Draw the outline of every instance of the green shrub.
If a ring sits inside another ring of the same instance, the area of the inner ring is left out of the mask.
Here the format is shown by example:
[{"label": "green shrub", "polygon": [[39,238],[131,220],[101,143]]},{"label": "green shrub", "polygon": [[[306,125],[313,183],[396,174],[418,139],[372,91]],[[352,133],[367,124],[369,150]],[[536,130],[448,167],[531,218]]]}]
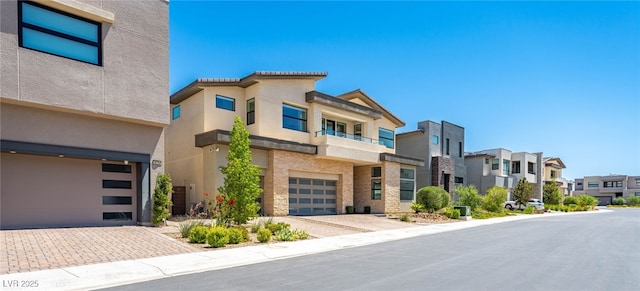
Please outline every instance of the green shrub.
[{"label": "green shrub", "polygon": [[640,206],[640,196],[630,196],[632,197],[628,197],[627,201],[627,205],[630,206]]},{"label": "green shrub", "polygon": [[564,197],[563,202],[562,200],[563,205],[578,204],[578,199],[574,196],[568,196]]},{"label": "green shrub", "polygon": [[241,242],[251,241],[251,237],[248,229],[243,226],[239,225],[233,227],[242,233],[241,234]]},{"label": "green shrub", "polygon": [[169,200],[168,196],[173,192],[173,188],[170,175],[166,173],[161,173],[157,175],[156,182],[156,188],[154,189],[152,203],[153,201],[152,216],[152,222],[155,226],[161,224],[164,220],[170,216],[168,208],[173,203]]},{"label": "green shrub", "polygon": [[194,243],[205,243],[209,229],[209,227],[202,225],[198,226],[196,226],[192,228],[189,234],[189,242]]},{"label": "green shrub", "polygon": [[[226,245],[226,244],[230,242],[230,230],[233,230],[231,229],[227,229],[221,226],[217,226],[210,229],[206,237],[207,243],[211,246],[215,248],[222,247]],[[238,237],[241,237],[241,234],[239,234]]]},{"label": "green shrub", "polygon": [[614,205],[625,205],[626,203],[625,199],[622,197],[618,197],[613,199],[611,204]]},{"label": "green shrub", "polygon": [[289,229],[290,225],[286,223],[282,222],[277,222],[279,223],[273,223],[267,224],[266,223],[265,228],[269,229],[274,235],[277,231],[284,229]]},{"label": "green shrub", "polygon": [[458,201],[456,202],[456,206],[469,206],[472,212],[478,208],[482,203],[482,198],[479,194],[476,187],[474,185],[466,186],[467,187],[460,185],[456,188],[455,192],[458,196]]},{"label": "green shrub", "polygon": [[202,226],[203,224],[202,222],[195,220],[187,220],[178,224],[178,228],[182,238],[188,238],[192,229],[197,226]]},{"label": "green shrub", "polygon": [[262,228],[262,222],[259,220],[255,220],[257,221],[252,222],[251,227],[251,233],[257,233],[260,228]]},{"label": "green shrub", "polygon": [[591,208],[592,209],[596,206],[598,205],[598,199],[594,197],[589,195],[584,194],[577,197],[578,198],[578,202],[577,204],[581,206],[587,206]]},{"label": "green shrub", "polygon": [[445,212],[444,213],[448,218],[453,219],[459,219],[460,217],[460,210],[458,209],[454,209],[450,207],[446,207],[448,208],[445,208]]},{"label": "green shrub", "polygon": [[431,213],[447,206],[449,202],[449,194],[443,189],[436,186],[428,186],[418,190],[416,199],[418,203],[424,205],[427,210]]},{"label": "green shrub", "polygon": [[306,231],[302,230],[293,229],[292,233],[294,240],[303,240],[308,239],[309,235]]},{"label": "green shrub", "polygon": [[535,207],[533,206],[527,206],[523,211],[524,214],[533,214],[535,210]]},{"label": "green shrub", "polygon": [[257,238],[259,242],[263,243],[268,242],[270,241],[272,237],[272,233],[269,229],[263,228],[262,228],[257,231]]},{"label": "green shrub", "polygon": [[426,209],[424,205],[420,203],[414,202],[413,202],[411,206],[411,208],[416,214],[422,212],[424,212]]},{"label": "green shrub", "polygon": [[286,228],[284,228],[275,232],[274,236],[277,241],[292,241],[294,240],[293,233],[290,229]]},{"label": "green shrub", "polygon": [[409,215],[405,213],[406,214],[401,214],[399,218],[400,221],[406,222],[410,222],[411,220]]},{"label": "green shrub", "polygon": [[233,244],[237,244],[243,241],[244,241],[243,235],[241,230],[240,229],[236,227],[232,227],[232,228],[227,229],[228,241],[228,243]]},{"label": "green shrub", "polygon": [[490,212],[497,212],[495,213],[503,212],[503,204],[507,198],[507,189],[503,187],[493,186],[487,190],[487,193],[483,199],[482,208]]},{"label": "green shrub", "polygon": [[472,211],[472,218],[475,219],[485,219],[497,217],[503,217],[509,215],[509,212],[504,211],[498,212],[489,212],[483,209],[480,208],[475,211]]}]

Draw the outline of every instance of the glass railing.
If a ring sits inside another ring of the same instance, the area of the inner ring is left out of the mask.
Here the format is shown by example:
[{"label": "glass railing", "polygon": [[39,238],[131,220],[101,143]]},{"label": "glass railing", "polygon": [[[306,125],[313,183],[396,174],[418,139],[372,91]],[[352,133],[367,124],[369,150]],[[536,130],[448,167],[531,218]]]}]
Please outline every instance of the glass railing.
[{"label": "glass railing", "polygon": [[329,135],[343,138],[353,140],[374,144],[385,145],[377,140],[366,137],[340,132],[322,130],[320,131],[316,131],[315,134],[316,137],[320,136]]}]

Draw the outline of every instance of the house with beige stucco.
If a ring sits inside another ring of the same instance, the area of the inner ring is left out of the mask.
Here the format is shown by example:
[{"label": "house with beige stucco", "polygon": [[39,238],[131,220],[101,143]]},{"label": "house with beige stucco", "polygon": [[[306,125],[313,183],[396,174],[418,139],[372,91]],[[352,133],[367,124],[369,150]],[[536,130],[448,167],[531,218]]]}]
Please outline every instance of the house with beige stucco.
[{"label": "house with beige stucco", "polygon": [[20,1],[2,0],[0,6],[0,230],[9,228],[146,224],[151,224],[151,195],[156,175],[164,171],[164,127],[169,123],[168,56],[168,1],[114,1],[98,0]]},{"label": "house with beige stucco", "polygon": [[225,179],[219,168],[226,166],[230,132],[235,116],[240,116],[250,133],[253,163],[260,167],[263,192],[260,199],[262,214],[271,216],[336,214],[345,213],[346,206],[354,206],[357,212],[363,212],[366,205],[375,213],[410,211],[410,205],[415,199],[415,168],[424,164],[422,159],[396,155],[396,128],[404,126],[404,122],[390,112],[361,90],[354,90],[335,97],[315,90],[315,82],[328,76],[323,72],[255,72],[241,78],[199,78],[170,96],[173,117],[166,131],[166,166],[175,186],[185,188],[184,197],[172,197],[174,203],[187,205],[182,209],[173,209],[174,215],[181,214],[197,203],[212,198]]},{"label": "house with beige stucco", "polygon": [[563,195],[568,196],[572,194],[572,190],[573,186],[571,181],[565,178],[562,174],[562,170],[566,168],[564,162],[558,157],[544,157],[543,160],[544,167],[543,168],[544,175],[543,180],[545,184],[553,183],[554,180],[560,191]]}]

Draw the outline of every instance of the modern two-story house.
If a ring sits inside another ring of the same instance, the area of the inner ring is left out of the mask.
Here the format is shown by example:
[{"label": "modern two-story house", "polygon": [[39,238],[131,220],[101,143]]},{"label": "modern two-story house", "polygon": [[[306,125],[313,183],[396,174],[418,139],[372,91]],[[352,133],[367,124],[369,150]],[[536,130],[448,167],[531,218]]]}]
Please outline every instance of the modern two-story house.
[{"label": "modern two-story house", "polygon": [[534,153],[520,152],[514,153],[509,150],[501,148],[497,148],[470,153],[465,153],[465,162],[467,173],[467,184],[476,186],[480,193],[486,193],[487,189],[496,186],[504,187],[508,189],[508,199],[512,199],[512,190],[520,179],[525,178],[533,186],[534,192],[532,198],[542,199],[543,171],[543,160],[542,153]]},{"label": "modern two-story house", "polygon": [[464,128],[455,124],[445,121],[438,123],[433,121],[427,120],[418,123],[417,130],[401,133],[397,135],[397,153],[403,155],[417,157],[425,160],[425,165],[417,167],[416,177],[417,189],[428,186],[438,186],[444,189],[452,195],[455,195],[455,187],[458,185],[465,185],[466,177],[466,168],[464,158]]},{"label": "modern two-story house", "polygon": [[607,176],[586,176],[579,179],[575,179],[575,188],[574,195],[582,195],[584,194],[593,196],[598,198],[600,206],[612,204],[611,203],[614,198],[622,197],[626,199],[632,196],[636,196],[640,197],[640,176],[617,175],[612,174]]},{"label": "modern two-story house", "polygon": [[568,196],[572,194],[571,192],[573,187],[571,181],[563,177],[562,170],[566,168],[565,164],[560,158],[556,157],[543,157],[544,169],[543,167],[544,175],[544,180],[543,178],[545,184],[555,181],[558,187],[563,195]]},{"label": "modern two-story house", "polygon": [[166,131],[166,166],[175,186],[186,187],[186,205],[190,206],[215,195],[225,179],[218,169],[226,165],[230,132],[235,115],[241,117],[250,133],[253,162],[261,169],[262,187],[261,207],[263,215],[308,215],[345,213],[345,206],[354,206],[359,213],[368,205],[374,213],[409,211],[410,205],[414,200],[416,167],[425,164],[421,159],[396,155],[395,131],[405,123],[359,89],[335,97],[315,90],[315,82],[327,76],[324,72],[256,72],[241,78],[204,78],[196,80],[171,96],[172,120]]},{"label": "modern two-story house", "polygon": [[60,0],[14,1],[7,0],[0,3],[0,228],[145,224],[151,221],[151,193],[157,173],[163,172],[164,148],[164,127],[169,123],[168,82],[168,2],[159,0],[145,1]]}]

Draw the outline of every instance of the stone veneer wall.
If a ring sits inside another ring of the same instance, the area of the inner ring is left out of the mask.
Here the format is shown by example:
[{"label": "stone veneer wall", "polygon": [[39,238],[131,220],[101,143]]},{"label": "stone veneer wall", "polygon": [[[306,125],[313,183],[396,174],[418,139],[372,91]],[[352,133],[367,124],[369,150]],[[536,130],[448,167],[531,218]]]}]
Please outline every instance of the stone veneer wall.
[{"label": "stone veneer wall", "polygon": [[[364,212],[364,206],[371,206],[371,213],[384,213],[384,205],[383,200],[371,200],[371,180],[373,179],[371,176],[371,168],[373,167],[382,166],[380,165],[374,165],[372,166],[360,166],[354,168],[354,205],[356,209],[356,212]],[[378,178],[382,180],[382,177]]]},{"label": "stone veneer wall", "polygon": [[289,183],[288,179],[290,170],[303,171],[313,173],[337,174],[340,178],[337,182],[336,209],[338,213],[345,213],[345,206],[353,205],[353,163],[324,159],[320,159],[312,155],[275,150],[270,150],[268,154],[269,166],[266,171],[265,177],[264,200],[264,211],[265,215],[274,216],[285,216],[289,214],[288,191]]},{"label": "stone veneer wall", "polygon": [[401,211],[400,206],[400,164],[395,162],[384,162],[382,170],[383,174],[382,195],[382,199],[384,202],[384,213],[396,213]]},{"label": "stone veneer wall", "polygon": [[455,190],[454,182],[455,180],[455,164],[453,159],[442,157],[432,157],[431,163],[432,163],[431,170],[432,168],[432,185],[440,187],[444,189],[444,178],[443,174],[450,174],[449,185],[449,193],[453,195]]}]

